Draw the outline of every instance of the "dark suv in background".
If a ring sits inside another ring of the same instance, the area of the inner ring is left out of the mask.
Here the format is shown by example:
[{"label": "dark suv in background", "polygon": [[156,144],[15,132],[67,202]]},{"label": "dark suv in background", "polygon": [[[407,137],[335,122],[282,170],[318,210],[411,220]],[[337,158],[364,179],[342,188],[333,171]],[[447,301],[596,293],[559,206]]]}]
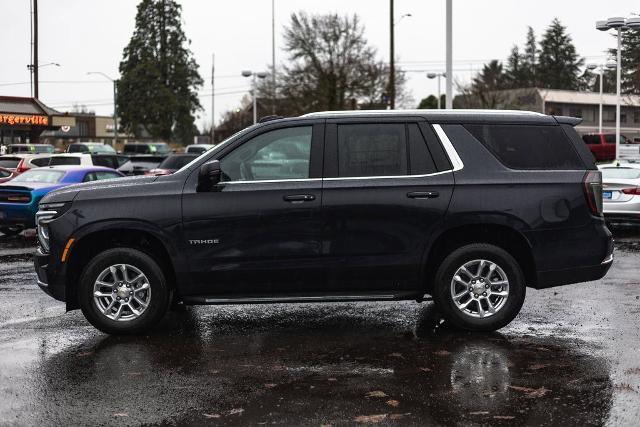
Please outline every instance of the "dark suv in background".
[{"label": "dark suv in background", "polygon": [[482,331],[499,329],[509,323],[521,309],[527,287],[538,289],[598,279],[605,275],[613,260],[612,238],[602,216],[601,176],[589,151],[573,128],[580,120],[525,112],[423,111],[321,112],[296,118],[273,120],[247,128],[169,176],[127,178],[114,183],[83,184],[50,193],[42,200],[38,214],[38,249],[35,262],[40,288],[73,309],[79,308],[94,326],[109,333],[139,333],[156,324],[172,303],[209,304],[378,300],[424,300],[430,294],[447,321],[462,329]]}]

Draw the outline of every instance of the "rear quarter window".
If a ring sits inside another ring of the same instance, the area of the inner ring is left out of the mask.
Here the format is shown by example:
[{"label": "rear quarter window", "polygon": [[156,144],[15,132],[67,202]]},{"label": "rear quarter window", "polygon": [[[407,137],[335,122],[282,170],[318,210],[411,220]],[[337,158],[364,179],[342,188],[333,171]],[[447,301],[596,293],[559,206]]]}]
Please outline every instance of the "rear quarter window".
[{"label": "rear quarter window", "polygon": [[509,168],[514,169],[537,170],[551,169],[570,170],[577,170],[586,169],[578,154],[560,126],[495,124],[468,124],[464,127],[492,153],[502,163]]}]

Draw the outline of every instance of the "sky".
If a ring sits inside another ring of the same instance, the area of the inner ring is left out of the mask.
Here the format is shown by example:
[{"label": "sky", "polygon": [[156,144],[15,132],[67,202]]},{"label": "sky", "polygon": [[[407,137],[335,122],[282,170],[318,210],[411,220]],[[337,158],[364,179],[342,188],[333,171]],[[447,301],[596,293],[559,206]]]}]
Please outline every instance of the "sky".
[{"label": "sky", "polygon": [[[99,75],[87,75],[94,70],[117,79],[122,52],[133,32],[138,0],[39,0],[40,64],[55,62],[61,66],[41,66],[40,71],[40,98],[44,103],[61,111],[69,111],[74,104],[85,105],[98,114],[111,115],[113,111],[112,82]],[[589,63],[606,61],[605,51],[616,44],[614,37],[595,30],[595,21],[614,16],[628,17],[640,11],[638,0],[529,0],[453,0],[453,56],[454,80],[464,83],[490,59],[505,60],[514,44],[523,45],[528,25],[533,28],[539,38],[555,16],[567,27],[579,52]],[[203,110],[199,112],[196,124],[201,128],[211,124],[211,76],[212,56],[215,52],[215,118],[218,123],[223,112],[238,107],[249,89],[249,80],[241,76],[241,70],[265,71],[270,69],[272,48],[271,0],[222,1],[218,0],[183,0],[183,27],[205,83],[199,92]],[[395,0],[396,32],[396,58],[400,67],[407,71],[408,89],[417,103],[421,98],[437,92],[436,80],[428,80],[425,73],[444,71],[445,49],[445,0]],[[276,40],[276,64],[286,61],[286,53],[282,51],[282,30],[294,12],[356,14],[361,18],[369,43],[378,49],[380,59],[389,59],[389,0],[275,0]],[[29,96],[30,30],[30,0],[0,0],[0,52],[0,95]],[[412,15],[399,20],[404,13]]]}]

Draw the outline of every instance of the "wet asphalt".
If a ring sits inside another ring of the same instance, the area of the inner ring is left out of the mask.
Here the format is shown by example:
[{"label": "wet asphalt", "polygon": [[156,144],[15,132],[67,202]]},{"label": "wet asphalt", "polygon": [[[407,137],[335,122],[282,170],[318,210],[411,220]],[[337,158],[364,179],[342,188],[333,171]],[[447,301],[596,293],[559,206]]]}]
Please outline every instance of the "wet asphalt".
[{"label": "wet asphalt", "polygon": [[360,424],[401,425],[639,425],[640,410],[640,228],[616,228],[616,257],[610,273],[601,281],[537,291],[530,288],[521,314],[507,327],[493,334],[457,333],[445,327],[430,303],[409,302],[224,306],[196,307],[169,314],[151,335],[136,337],[110,337],[92,328],[78,311],[65,313],[64,306],[37,289],[31,258],[35,243],[33,233],[12,238],[0,235],[0,425],[138,425],[142,424],[249,425],[343,425]]}]

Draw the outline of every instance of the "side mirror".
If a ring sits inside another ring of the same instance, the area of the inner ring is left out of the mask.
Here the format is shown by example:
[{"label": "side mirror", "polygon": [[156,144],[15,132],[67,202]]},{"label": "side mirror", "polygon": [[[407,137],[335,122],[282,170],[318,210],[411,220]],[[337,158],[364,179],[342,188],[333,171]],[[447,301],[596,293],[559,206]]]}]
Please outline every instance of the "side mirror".
[{"label": "side mirror", "polygon": [[203,164],[200,168],[199,172],[197,190],[198,192],[209,191],[217,184],[220,182],[221,175],[220,162],[217,160],[213,160]]}]

